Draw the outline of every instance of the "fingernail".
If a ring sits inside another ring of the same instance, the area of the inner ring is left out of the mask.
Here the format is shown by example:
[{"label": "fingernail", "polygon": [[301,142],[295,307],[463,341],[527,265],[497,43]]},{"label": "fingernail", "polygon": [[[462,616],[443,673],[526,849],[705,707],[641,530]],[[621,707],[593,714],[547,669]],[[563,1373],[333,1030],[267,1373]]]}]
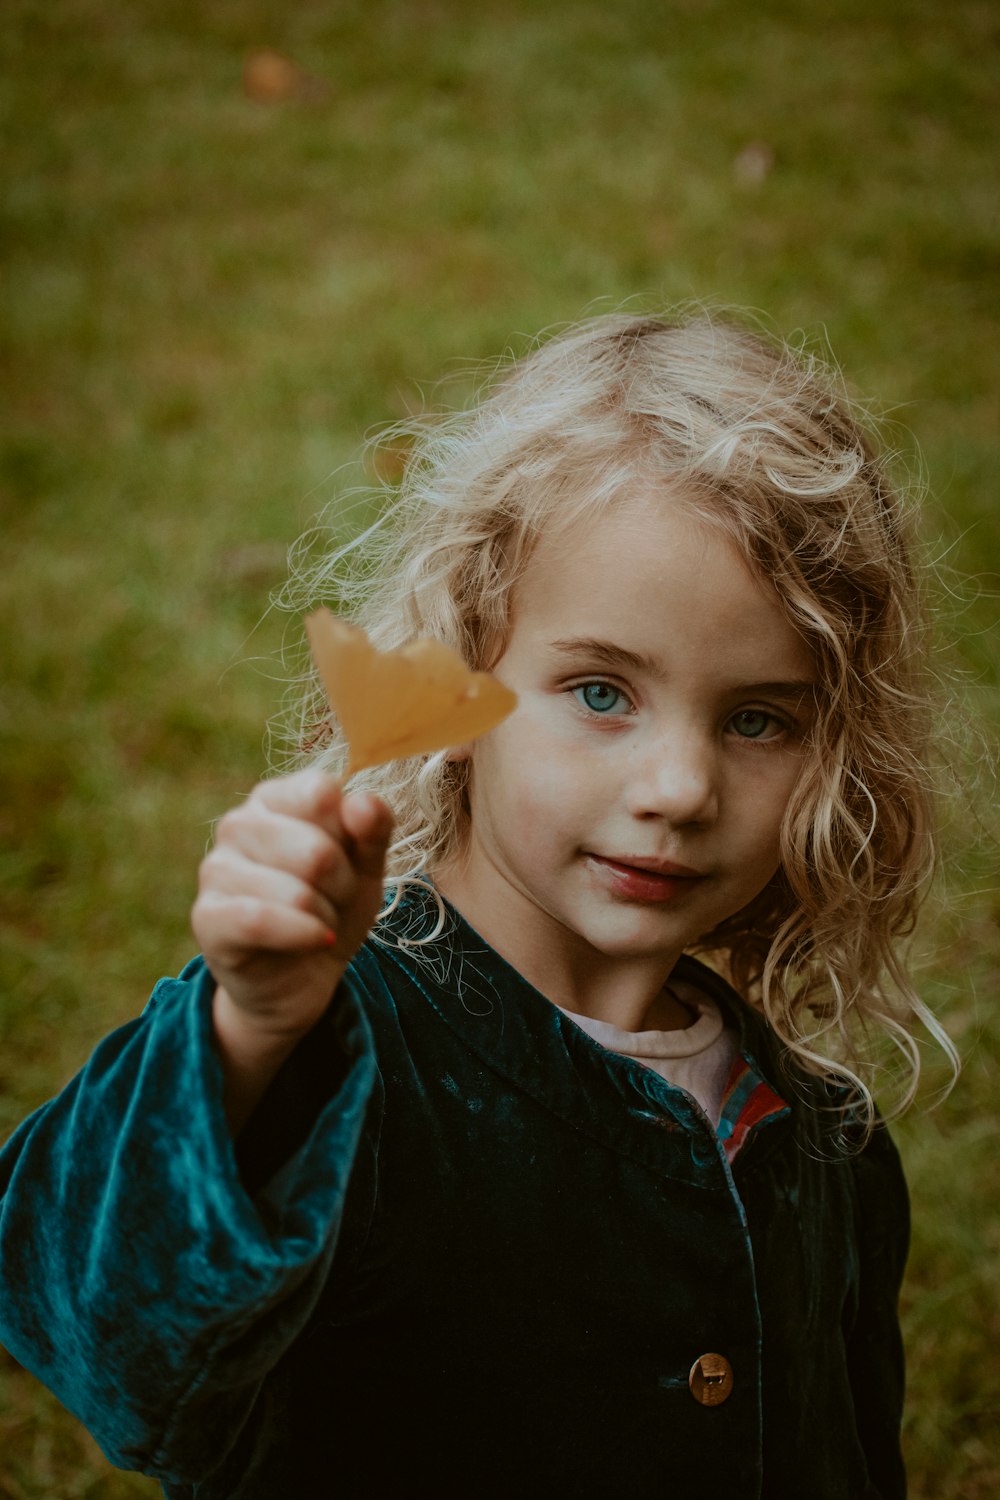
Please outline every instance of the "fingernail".
[{"label": "fingernail", "polygon": [[334,947],[337,943],[337,936],[335,932],[329,929],[326,934],[325,940],[327,947]]}]

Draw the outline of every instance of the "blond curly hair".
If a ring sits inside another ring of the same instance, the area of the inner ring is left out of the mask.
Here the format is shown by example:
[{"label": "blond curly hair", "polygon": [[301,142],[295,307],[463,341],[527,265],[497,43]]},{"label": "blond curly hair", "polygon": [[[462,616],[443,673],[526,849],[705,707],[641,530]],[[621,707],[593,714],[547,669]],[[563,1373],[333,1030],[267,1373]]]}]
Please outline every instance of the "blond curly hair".
[{"label": "blond curly hair", "polygon": [[[538,538],[635,493],[668,489],[733,540],[808,645],[816,663],[818,708],[802,773],[783,819],[780,872],[751,904],[702,938],[696,948],[725,971],[805,1069],[843,1085],[871,1116],[872,1061],[887,1038],[904,1054],[903,1104],[915,1091],[920,1059],[915,1033],[922,1023],[955,1061],[952,1045],[913,989],[903,954],[935,859],[929,743],[933,709],[910,511],[892,481],[873,428],[824,361],[727,317],[697,312],[677,318],[602,316],[573,327],[493,372],[472,409],[396,424],[380,441],[407,456],[400,483],[382,485],[378,520],[316,564],[301,554],[285,602],[297,609],[330,602],[363,626],[382,649],[427,634],[452,645],[473,668],[489,669],[501,655],[510,629],[512,593]],[[433,870],[461,848],[468,825],[467,763],[437,755],[377,768],[358,779],[392,805],[398,822],[388,872],[395,883]],[[296,760],[340,771],[345,747],[310,674],[293,729]]]}]

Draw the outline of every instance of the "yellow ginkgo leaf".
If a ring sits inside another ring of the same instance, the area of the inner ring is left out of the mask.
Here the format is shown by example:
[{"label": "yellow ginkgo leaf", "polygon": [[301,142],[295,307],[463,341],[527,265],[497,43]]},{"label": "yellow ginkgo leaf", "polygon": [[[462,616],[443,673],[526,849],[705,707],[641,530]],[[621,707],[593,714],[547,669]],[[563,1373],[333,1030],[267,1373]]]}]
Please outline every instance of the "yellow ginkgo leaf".
[{"label": "yellow ginkgo leaf", "polygon": [[398,758],[427,753],[467,743],[498,725],[516,707],[517,695],[488,673],[470,672],[456,652],[434,639],[419,639],[390,652],[378,652],[362,630],[337,619],[325,608],[306,616],[306,627],[314,660],[331,705],[349,745],[349,761],[345,775]]}]

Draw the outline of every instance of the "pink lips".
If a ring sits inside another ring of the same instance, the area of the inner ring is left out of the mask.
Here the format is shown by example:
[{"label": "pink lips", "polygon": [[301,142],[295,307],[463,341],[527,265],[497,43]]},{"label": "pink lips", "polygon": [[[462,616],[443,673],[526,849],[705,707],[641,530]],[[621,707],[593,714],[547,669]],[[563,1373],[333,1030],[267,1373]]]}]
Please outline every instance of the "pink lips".
[{"label": "pink lips", "polygon": [[695,883],[704,878],[701,872],[677,863],[636,856],[613,859],[590,854],[590,861],[612,893],[629,900],[651,903],[666,903],[690,891]]}]

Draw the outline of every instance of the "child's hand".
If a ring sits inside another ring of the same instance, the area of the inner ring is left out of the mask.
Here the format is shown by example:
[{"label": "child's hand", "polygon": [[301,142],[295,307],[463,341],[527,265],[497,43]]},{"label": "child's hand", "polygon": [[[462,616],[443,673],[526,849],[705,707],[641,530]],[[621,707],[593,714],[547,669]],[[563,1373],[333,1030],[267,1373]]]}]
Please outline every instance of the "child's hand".
[{"label": "child's hand", "polygon": [[218,986],[212,1015],[229,1085],[227,1103],[233,1123],[240,1123],[285,1057],[324,1012],[349,961],[374,922],[383,901],[382,877],[392,820],[387,806],[372,795],[343,796],[339,782],[322,772],[308,771],[261,783],[243,805],[224,816],[218,827],[215,846],[202,863],[191,925]]}]

